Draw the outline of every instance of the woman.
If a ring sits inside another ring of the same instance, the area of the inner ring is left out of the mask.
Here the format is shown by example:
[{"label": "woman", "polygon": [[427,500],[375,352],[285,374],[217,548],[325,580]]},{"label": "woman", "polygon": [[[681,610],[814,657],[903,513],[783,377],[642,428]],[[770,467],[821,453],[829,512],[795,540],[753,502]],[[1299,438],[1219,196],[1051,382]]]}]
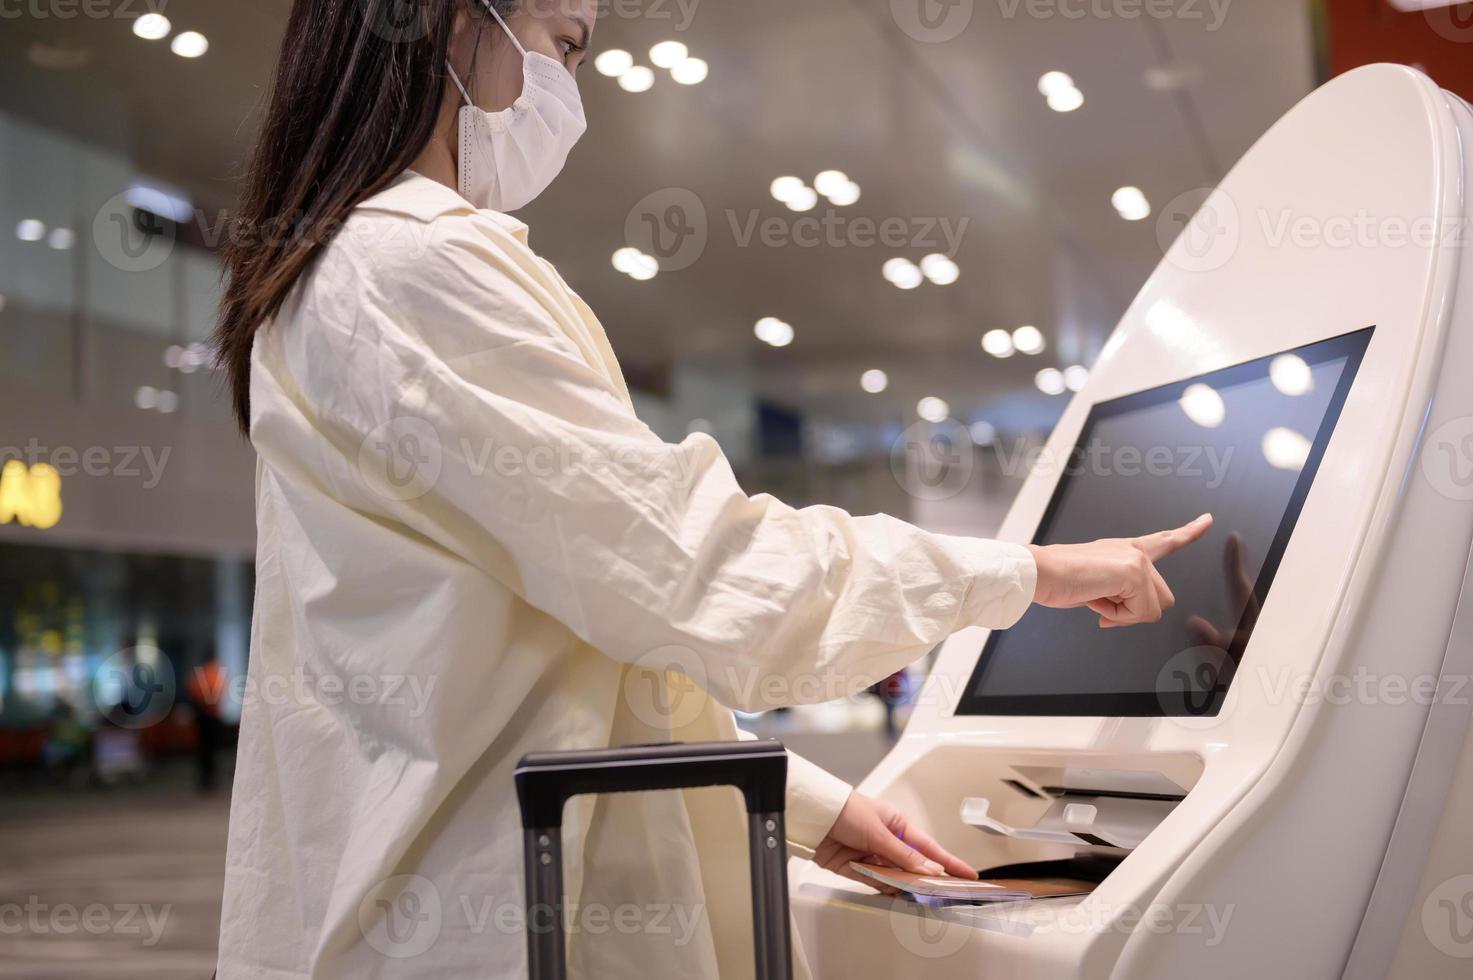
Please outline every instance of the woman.
[{"label": "woman", "polygon": [[[667,446],[635,417],[615,357],[593,313],[529,247],[526,226],[508,215],[545,189],[585,126],[574,73],[588,50],[597,0],[295,0],[243,210],[248,227],[273,229],[232,246],[218,339],[240,421],[259,453],[257,603],[231,822],[220,957],[221,978],[524,976],[521,862],[511,769],[528,750],[739,737],[731,712],[841,696],[883,679],[965,625],[1009,626],[1031,602],[1093,608],[1106,626],[1155,620],[1173,600],[1151,561],[1203,533],[1207,520],[1142,539],[1042,548],[932,535],[895,520],[745,496],[714,441],[700,434]],[[580,976],[718,977],[751,969],[743,811],[729,789],[574,799],[565,826],[571,967]],[[913,869],[975,874],[892,808],[793,757],[786,824],[791,842],[835,870],[862,856]]]}]

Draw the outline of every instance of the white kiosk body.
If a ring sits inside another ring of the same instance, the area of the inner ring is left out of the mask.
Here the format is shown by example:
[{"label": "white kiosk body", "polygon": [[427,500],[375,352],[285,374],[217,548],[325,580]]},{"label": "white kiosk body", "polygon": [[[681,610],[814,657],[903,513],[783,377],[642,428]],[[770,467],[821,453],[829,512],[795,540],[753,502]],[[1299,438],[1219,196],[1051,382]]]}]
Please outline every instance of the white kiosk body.
[{"label": "white kiosk body", "polygon": [[978,869],[1069,859],[1104,876],[1088,897],[939,907],[884,896],[804,862],[793,877],[793,904],[802,944],[819,978],[1324,978],[1473,977],[1473,741],[1468,737],[1473,668],[1473,248],[1469,248],[1470,107],[1411,68],[1378,64],[1339,77],[1306,98],[1258,141],[1197,212],[1125,314],[1082,390],[1071,401],[1000,530],[1002,540],[1044,542],[1152,531],[1212,510],[1218,522],[1205,540],[1161,563],[1179,603],[1160,624],[1101,632],[1088,612],[1032,609],[1012,631],[965,630],[946,642],[903,737],[860,789],[895,802]]}]

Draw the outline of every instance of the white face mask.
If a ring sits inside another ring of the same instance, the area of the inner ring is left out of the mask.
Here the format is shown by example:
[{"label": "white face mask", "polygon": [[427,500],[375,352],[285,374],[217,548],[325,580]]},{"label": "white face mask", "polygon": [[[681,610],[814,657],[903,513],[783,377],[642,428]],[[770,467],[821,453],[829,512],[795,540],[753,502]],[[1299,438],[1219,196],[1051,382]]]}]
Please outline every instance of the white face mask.
[{"label": "white face mask", "polygon": [[476,207],[506,212],[518,210],[536,198],[559,174],[571,150],[586,129],[586,121],[576,81],[564,65],[544,55],[526,50],[491,4],[481,0],[523,57],[523,92],[511,106],[499,112],[488,112],[477,107],[447,61],[447,69],[467,104],[460,109],[459,192]]}]

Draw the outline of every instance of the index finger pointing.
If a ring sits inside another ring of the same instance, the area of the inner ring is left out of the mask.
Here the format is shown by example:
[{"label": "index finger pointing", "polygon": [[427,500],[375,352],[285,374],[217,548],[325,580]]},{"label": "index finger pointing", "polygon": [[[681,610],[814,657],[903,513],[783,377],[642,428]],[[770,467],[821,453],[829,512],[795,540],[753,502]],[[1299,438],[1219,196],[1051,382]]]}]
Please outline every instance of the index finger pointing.
[{"label": "index finger pointing", "polygon": [[1158,532],[1137,538],[1134,543],[1154,562],[1199,539],[1211,528],[1213,521],[1212,514],[1203,514],[1187,524],[1177,528]]}]

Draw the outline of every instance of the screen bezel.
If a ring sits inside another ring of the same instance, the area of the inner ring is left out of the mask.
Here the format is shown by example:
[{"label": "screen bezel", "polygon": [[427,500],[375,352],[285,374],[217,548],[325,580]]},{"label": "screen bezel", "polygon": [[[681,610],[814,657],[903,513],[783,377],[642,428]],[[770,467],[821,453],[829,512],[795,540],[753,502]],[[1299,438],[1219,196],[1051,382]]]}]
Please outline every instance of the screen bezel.
[{"label": "screen bezel", "polygon": [[[1296,354],[1312,365],[1344,357],[1346,362],[1314,438],[1309,455],[1293,489],[1253,587],[1252,595],[1260,610],[1272,584],[1376,326],[1372,325],[1347,333],[1276,352],[1210,372],[1093,404],[1074,446],[1074,454],[1083,452],[1100,420],[1178,399],[1188,386],[1203,382],[1219,389],[1265,377],[1269,361],[1284,354]],[[1218,715],[1252,633],[1244,636],[1240,619],[1234,643],[1227,652],[1226,669],[1217,672],[1214,687],[1200,703],[1182,693],[1179,706],[1158,691],[1081,694],[991,695],[977,692],[977,686],[1003,631],[990,632],[956,707],[954,716],[990,715],[1096,717],[1208,717]],[[1072,476],[1062,472],[1031,540],[1040,545],[1055,518],[1065,487]]]}]

